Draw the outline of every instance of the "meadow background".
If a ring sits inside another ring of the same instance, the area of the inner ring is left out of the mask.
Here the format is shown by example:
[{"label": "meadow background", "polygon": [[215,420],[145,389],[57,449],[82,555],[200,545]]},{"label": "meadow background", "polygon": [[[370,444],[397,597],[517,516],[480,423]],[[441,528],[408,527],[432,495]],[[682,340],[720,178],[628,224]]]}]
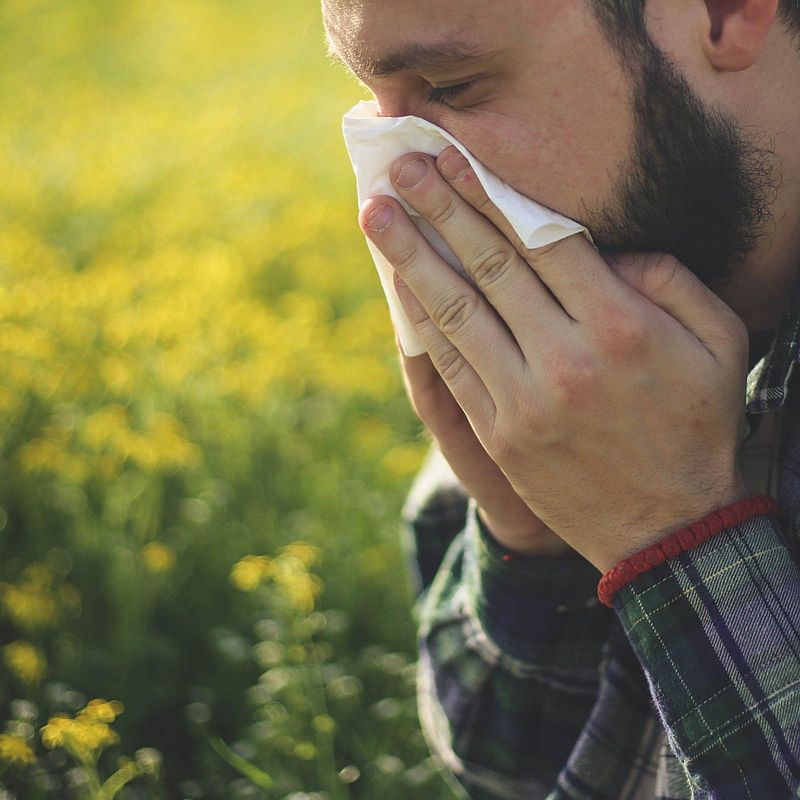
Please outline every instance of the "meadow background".
[{"label": "meadow background", "polygon": [[366,92],[326,58],[317,0],[4,0],[0,8],[0,502],[0,799],[225,798],[444,800],[452,795],[418,732],[414,699],[414,629],[398,531],[399,509],[427,445],[403,393],[387,309],[356,220],[355,187],[340,132],[340,115]]}]

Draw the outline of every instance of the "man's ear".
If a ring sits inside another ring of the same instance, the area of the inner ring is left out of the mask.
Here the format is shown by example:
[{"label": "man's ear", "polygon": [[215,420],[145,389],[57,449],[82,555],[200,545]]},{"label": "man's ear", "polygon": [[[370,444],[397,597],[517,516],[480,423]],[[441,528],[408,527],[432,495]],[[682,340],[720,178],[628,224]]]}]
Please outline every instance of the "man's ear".
[{"label": "man's ear", "polygon": [[761,54],[766,43],[769,31],[777,16],[779,0],[703,0],[706,11],[702,24],[701,36],[704,53],[710,64],[719,71],[738,71],[746,69],[753,65]]}]

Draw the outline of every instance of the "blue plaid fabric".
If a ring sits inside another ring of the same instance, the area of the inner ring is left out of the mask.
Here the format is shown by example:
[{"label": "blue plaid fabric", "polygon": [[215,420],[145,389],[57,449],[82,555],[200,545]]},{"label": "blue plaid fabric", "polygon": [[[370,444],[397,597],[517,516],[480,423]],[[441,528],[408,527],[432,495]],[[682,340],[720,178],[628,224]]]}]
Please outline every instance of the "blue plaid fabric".
[{"label": "blue plaid fabric", "polygon": [[796,295],[763,356],[750,371],[745,401],[749,426],[746,477],[753,493],[769,493],[780,501],[780,518],[759,517],[721,532],[696,548],[646,572],[617,593],[613,610],[597,602],[598,570],[579,556],[519,556],[504,562],[502,548],[480,522],[477,509],[435,448],[414,483],[404,510],[404,536],[417,595],[414,612],[419,634],[418,708],[425,737],[451,777],[454,796],[484,800],[784,800],[800,797],[800,412],[800,386],[792,387],[800,346],[800,296]]}]

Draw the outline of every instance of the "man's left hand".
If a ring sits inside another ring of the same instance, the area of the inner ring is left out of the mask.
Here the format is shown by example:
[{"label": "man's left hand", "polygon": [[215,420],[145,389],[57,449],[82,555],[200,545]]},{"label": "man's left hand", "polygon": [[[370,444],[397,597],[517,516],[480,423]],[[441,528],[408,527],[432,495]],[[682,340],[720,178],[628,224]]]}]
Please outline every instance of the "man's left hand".
[{"label": "man's left hand", "polygon": [[739,468],[739,447],[744,431],[744,390],[747,368],[748,332],[739,317],[675,258],[661,254],[628,255],[607,261],[579,234],[538,250],[528,250],[488,199],[465,159],[451,146],[437,157],[411,153],[396,161],[391,175],[399,194],[440,232],[476,283],[477,290],[437,255],[395,199],[379,196],[364,203],[359,216],[363,230],[395,268],[398,293],[433,362],[463,410],[483,446],[533,513],[603,573],[631,554],[748,493]]}]

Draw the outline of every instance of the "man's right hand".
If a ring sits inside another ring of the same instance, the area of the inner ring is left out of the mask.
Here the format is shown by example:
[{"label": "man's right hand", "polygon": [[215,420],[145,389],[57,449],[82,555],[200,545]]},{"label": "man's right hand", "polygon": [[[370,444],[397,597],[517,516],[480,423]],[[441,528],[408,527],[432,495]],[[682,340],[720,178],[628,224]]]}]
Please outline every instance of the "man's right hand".
[{"label": "man's right hand", "polygon": [[430,431],[445,458],[465,489],[477,502],[481,519],[497,541],[503,546],[520,553],[540,555],[564,555],[573,552],[572,548],[534,515],[513,489],[500,469],[487,453],[477,438],[461,408],[432,364],[427,354],[413,357],[404,356],[398,342],[406,389],[415,412]]}]

